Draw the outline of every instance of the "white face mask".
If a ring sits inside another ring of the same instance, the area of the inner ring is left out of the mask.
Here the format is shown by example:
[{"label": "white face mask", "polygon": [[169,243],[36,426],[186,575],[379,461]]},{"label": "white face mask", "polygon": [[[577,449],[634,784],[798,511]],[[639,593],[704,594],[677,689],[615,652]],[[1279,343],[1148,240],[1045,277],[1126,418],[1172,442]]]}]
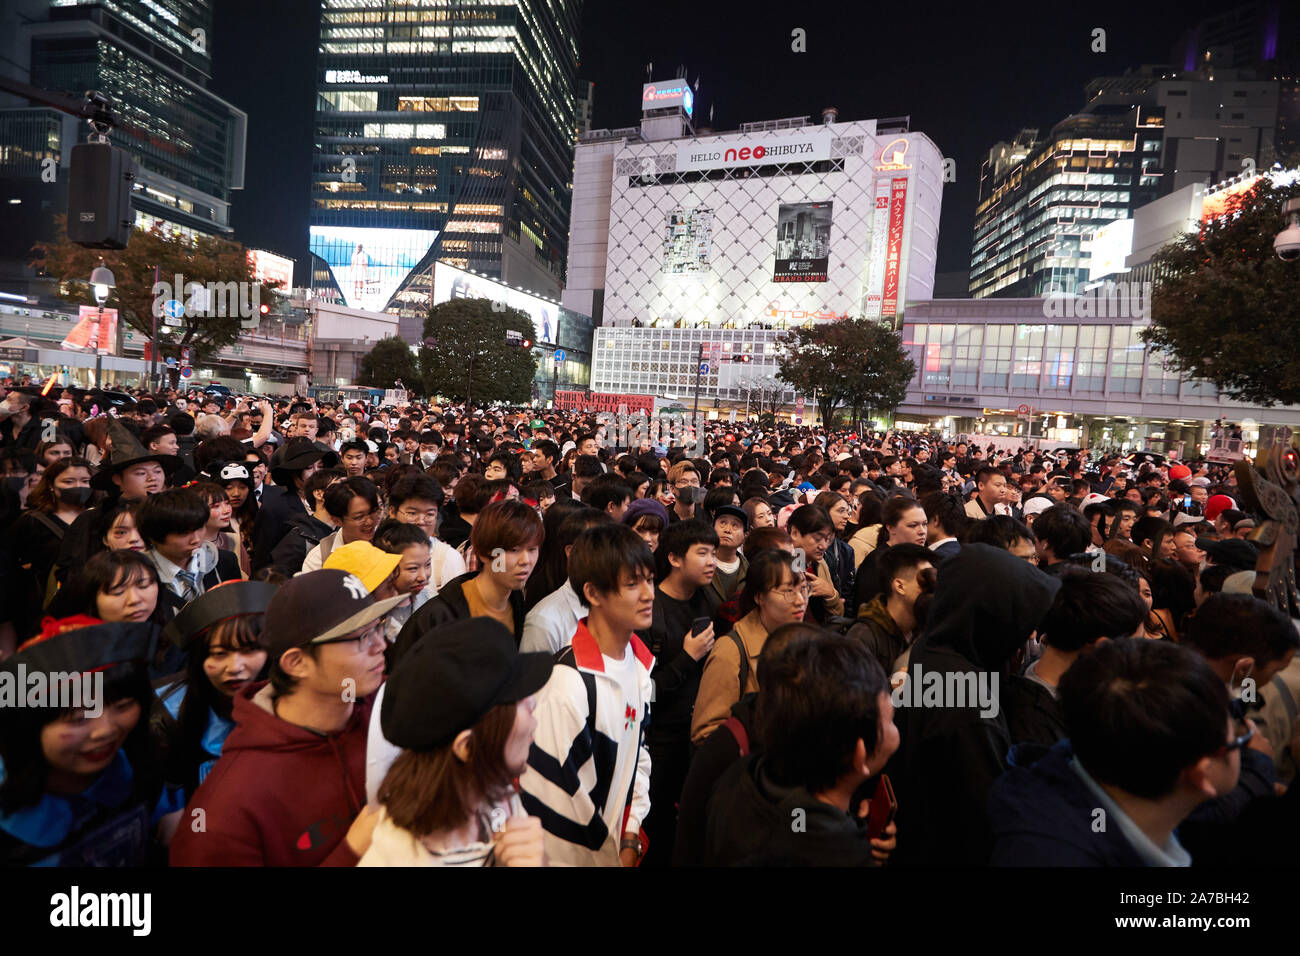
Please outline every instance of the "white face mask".
[{"label": "white face mask", "polygon": [[435,462],[437,458],[437,452],[431,451],[425,451],[420,453],[420,457],[422,464],[426,467],[432,466]]}]

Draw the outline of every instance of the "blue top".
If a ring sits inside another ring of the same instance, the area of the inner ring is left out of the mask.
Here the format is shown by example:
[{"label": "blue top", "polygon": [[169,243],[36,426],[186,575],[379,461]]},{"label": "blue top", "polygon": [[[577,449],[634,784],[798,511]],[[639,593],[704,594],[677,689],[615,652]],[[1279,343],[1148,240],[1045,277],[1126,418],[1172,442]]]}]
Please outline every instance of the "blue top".
[{"label": "blue top", "polygon": [[[202,783],[213,767],[220,756],[225,740],[235,725],[233,720],[218,715],[213,709],[209,708],[209,716],[207,725],[201,740],[201,745],[206,753],[211,754],[211,759],[203,761],[198,767],[198,782]],[[188,689],[187,683],[177,683],[163,690],[160,699],[166,709],[174,719],[179,719],[179,711]]]},{"label": "blue top", "polygon": [[[164,788],[151,816],[146,805],[130,802],[135,773],[124,751],[120,749],[111,762],[84,791],[75,795],[43,794],[37,803],[8,814],[0,813],[0,831],[22,844],[52,851],[43,857],[26,860],[30,866],[118,866],[143,864],[150,843],[154,826],[163,815],[182,808],[185,802],[178,789]],[[0,783],[4,780],[4,767],[0,762]]]}]

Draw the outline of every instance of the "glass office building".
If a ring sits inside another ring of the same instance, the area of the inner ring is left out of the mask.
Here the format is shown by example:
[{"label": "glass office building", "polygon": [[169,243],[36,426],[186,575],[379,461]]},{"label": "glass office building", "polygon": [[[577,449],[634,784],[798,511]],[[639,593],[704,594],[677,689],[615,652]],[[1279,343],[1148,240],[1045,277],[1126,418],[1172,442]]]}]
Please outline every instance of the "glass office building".
[{"label": "glass office building", "polygon": [[[247,114],[207,90],[212,68],[208,45],[212,31],[212,0],[55,0],[42,4],[29,4],[15,49],[27,59],[30,79],[17,68],[12,74],[40,88],[79,99],[89,89],[109,96],[120,125],[111,133],[111,141],[131,153],[141,170],[132,203],[138,215],[196,233],[230,236],[230,191],[243,188]],[[62,167],[67,165],[72,143],[85,139],[86,127],[81,123],[73,137],[63,134],[59,146]]]},{"label": "glass office building", "polygon": [[[428,306],[427,266],[436,258],[547,296],[558,296],[566,254],[570,204],[580,0],[322,0],[313,180],[312,250],[334,270],[333,280],[347,304],[374,310],[376,297],[387,301],[376,307],[401,315],[403,336],[413,337]],[[355,242],[345,262],[316,239],[330,229],[336,246],[339,230],[364,230],[375,243]],[[370,272],[376,265],[394,266],[399,260],[407,278],[394,290],[372,285]],[[428,248],[415,264],[408,263],[411,236],[418,235]]]}]

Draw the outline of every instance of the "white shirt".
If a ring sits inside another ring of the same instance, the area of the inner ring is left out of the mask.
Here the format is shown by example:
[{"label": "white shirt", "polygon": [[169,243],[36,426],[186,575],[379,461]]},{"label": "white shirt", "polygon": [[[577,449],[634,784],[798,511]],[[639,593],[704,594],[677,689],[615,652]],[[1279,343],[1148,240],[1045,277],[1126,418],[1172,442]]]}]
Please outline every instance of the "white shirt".
[{"label": "white shirt", "polygon": [[467,569],[464,559],[458,551],[437,538],[429,537],[431,572],[429,583],[416,595],[412,610],[418,610],[441,590],[451,580],[465,573]]},{"label": "white shirt", "polygon": [[566,580],[565,584],[539,602],[526,616],[520,646],[520,652],[544,652],[555,654],[570,643],[579,620],[588,615],[571,583]]},{"label": "white shirt", "polygon": [[342,528],[341,528],[332,535],[326,537],[311,550],[304,560],[301,570],[297,572],[295,576],[322,569],[324,562],[330,553],[344,545]]}]

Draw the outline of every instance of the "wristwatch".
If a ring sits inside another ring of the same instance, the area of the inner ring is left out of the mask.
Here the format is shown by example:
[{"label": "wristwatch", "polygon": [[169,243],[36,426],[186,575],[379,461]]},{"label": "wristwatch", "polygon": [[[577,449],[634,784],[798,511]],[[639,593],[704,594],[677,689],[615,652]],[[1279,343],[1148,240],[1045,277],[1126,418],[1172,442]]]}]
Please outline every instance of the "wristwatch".
[{"label": "wristwatch", "polygon": [[631,850],[635,852],[637,861],[641,860],[642,854],[640,839],[635,835],[624,835],[620,844],[620,853],[625,850]]}]

